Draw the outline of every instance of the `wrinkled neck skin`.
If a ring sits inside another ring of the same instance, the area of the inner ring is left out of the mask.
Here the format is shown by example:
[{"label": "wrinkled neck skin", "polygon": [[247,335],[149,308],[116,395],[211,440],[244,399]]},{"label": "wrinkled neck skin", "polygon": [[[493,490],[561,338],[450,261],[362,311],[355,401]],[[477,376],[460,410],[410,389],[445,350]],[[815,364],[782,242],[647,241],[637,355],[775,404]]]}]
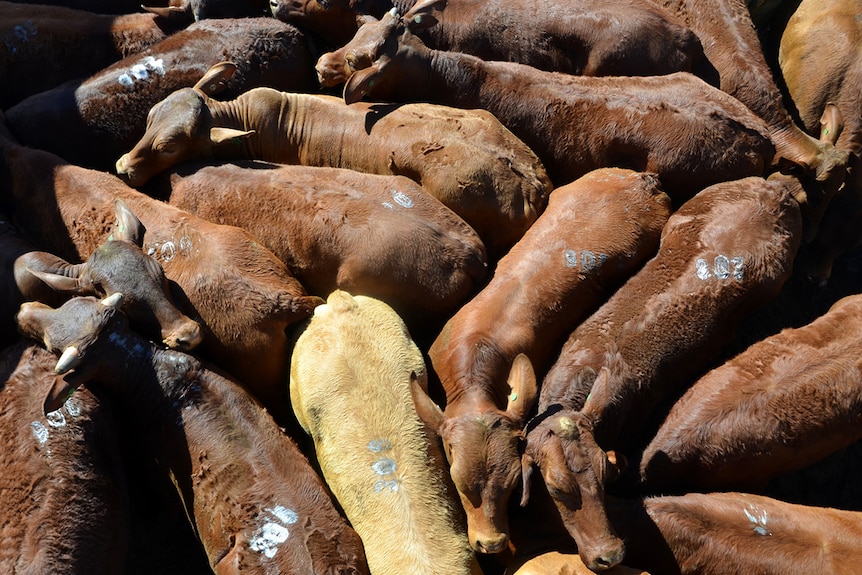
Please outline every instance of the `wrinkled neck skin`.
[{"label": "wrinkled neck skin", "polygon": [[212,116],[213,126],[255,131],[250,137],[237,140],[213,147],[214,157],[221,159],[252,159],[291,164],[300,164],[299,158],[303,155],[302,140],[305,120],[304,107],[296,104],[301,95],[291,94],[268,88],[256,88],[244,93],[234,100],[224,102],[211,100],[208,105]]}]

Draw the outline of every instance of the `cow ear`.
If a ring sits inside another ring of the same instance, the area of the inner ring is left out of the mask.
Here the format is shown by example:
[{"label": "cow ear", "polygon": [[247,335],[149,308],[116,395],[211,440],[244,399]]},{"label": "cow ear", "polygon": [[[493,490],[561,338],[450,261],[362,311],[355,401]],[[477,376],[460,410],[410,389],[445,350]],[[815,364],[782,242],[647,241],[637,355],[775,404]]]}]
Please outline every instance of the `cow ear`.
[{"label": "cow ear", "polygon": [[229,61],[225,61],[212,66],[204,75],[192,88],[208,96],[212,96],[218,94],[226,89],[228,80],[232,78],[238,68],[235,63]]},{"label": "cow ear", "polygon": [[430,27],[438,22],[432,13],[434,10],[442,10],[446,4],[446,0],[419,0],[416,4],[403,15],[402,21],[409,29],[413,30]]},{"label": "cow ear", "polygon": [[43,404],[43,411],[46,415],[51,412],[58,410],[62,407],[75,390],[93,377],[92,369],[84,368],[69,373],[57,374]]},{"label": "cow ear", "polygon": [[350,104],[361,101],[363,97],[367,94],[376,83],[384,65],[389,59],[382,55],[377,61],[369,67],[356,71],[349,77],[344,86],[343,97],[345,104]]},{"label": "cow ear", "polygon": [[116,224],[109,239],[130,242],[140,247],[143,247],[143,240],[146,229],[144,225],[130,209],[125,204],[121,199],[116,199],[115,204]]},{"label": "cow ear", "polygon": [[235,139],[241,139],[248,138],[256,132],[254,130],[244,131],[230,128],[218,127],[214,127],[210,129],[210,140],[212,144],[216,145],[225,143]]},{"label": "cow ear", "polygon": [[608,463],[606,475],[606,481],[611,482],[617,481],[627,467],[628,463],[624,455],[611,450],[611,451],[606,452]]},{"label": "cow ear", "polygon": [[520,503],[520,507],[526,507],[529,501],[531,485],[531,479],[534,469],[533,460],[531,456],[525,453],[521,457],[522,483],[522,495]]},{"label": "cow ear", "polygon": [[820,119],[821,129],[820,140],[834,145],[842,132],[844,127],[843,117],[838,107],[833,102],[828,102]]},{"label": "cow ear", "polygon": [[[56,292],[61,293],[75,295],[83,295],[86,293],[81,284],[79,276],[71,277],[51,272],[47,272],[35,270],[28,267],[27,271],[49,286]],[[70,266],[70,268],[83,268],[86,264],[79,266]]]},{"label": "cow ear", "polygon": [[506,411],[511,415],[516,422],[523,424],[534,405],[537,397],[537,383],[532,363],[525,354],[519,353],[514,360],[508,378],[508,384],[511,390]]},{"label": "cow ear", "polygon": [[440,430],[445,420],[445,416],[439,406],[433,402],[421,385],[419,379],[415,375],[411,374],[411,379],[410,386],[415,408],[421,420],[436,433],[440,435]]}]

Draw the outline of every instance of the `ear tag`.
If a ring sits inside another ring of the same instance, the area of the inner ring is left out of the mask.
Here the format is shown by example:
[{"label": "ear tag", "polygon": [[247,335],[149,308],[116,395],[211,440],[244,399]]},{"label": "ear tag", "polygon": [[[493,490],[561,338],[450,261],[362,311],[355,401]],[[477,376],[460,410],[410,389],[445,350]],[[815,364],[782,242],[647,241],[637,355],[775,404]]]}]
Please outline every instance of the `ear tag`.
[{"label": "ear tag", "polygon": [[518,393],[515,391],[513,391],[508,398],[510,402],[512,402],[516,401],[518,397]]}]

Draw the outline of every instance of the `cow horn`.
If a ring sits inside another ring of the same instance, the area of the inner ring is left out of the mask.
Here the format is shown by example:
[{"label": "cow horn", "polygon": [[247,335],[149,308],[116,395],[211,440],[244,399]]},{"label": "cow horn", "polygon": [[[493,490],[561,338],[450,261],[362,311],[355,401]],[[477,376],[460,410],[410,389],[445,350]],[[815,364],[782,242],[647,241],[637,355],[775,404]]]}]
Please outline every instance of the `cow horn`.
[{"label": "cow horn", "polygon": [[74,346],[68,346],[63,352],[57,362],[54,369],[55,373],[60,374],[64,374],[77,366],[81,361],[81,357],[78,349]]},{"label": "cow horn", "polygon": [[121,292],[116,292],[102,299],[101,302],[103,305],[114,308],[119,308],[122,302],[124,297]]}]

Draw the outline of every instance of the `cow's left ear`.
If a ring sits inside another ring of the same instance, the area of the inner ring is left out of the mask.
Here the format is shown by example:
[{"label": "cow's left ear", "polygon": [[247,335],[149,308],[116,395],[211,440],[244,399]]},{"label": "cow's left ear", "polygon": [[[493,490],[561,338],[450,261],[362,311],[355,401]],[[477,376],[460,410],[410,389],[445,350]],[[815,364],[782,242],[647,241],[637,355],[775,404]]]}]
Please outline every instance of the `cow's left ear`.
[{"label": "cow's left ear", "polygon": [[116,223],[109,239],[113,240],[126,241],[133,243],[139,247],[143,247],[143,240],[146,230],[145,226],[139,219],[126,205],[120,198],[115,200],[115,207]]},{"label": "cow's left ear", "polygon": [[388,56],[382,55],[369,67],[358,70],[351,74],[344,86],[343,97],[345,104],[350,104],[361,101],[363,97],[367,95],[378,80],[381,73],[385,68],[389,61]]},{"label": "cow's left ear", "polygon": [[230,128],[218,127],[214,127],[210,129],[210,142],[215,145],[225,143],[235,139],[244,139],[249,137],[255,133],[255,130],[244,131]]},{"label": "cow's left ear", "polygon": [[534,468],[534,463],[532,457],[524,452],[521,457],[522,485],[522,495],[520,503],[520,507],[526,507],[529,501],[531,485],[531,479]]},{"label": "cow's left ear", "polygon": [[537,398],[537,383],[532,363],[525,354],[521,353],[514,358],[507,382],[511,390],[508,399],[507,411],[518,424],[522,425],[526,422],[528,414],[533,407]]},{"label": "cow's left ear", "polygon": [[833,102],[828,102],[819,120],[821,125],[820,141],[829,143],[835,145],[844,127],[844,120],[839,108]]}]

